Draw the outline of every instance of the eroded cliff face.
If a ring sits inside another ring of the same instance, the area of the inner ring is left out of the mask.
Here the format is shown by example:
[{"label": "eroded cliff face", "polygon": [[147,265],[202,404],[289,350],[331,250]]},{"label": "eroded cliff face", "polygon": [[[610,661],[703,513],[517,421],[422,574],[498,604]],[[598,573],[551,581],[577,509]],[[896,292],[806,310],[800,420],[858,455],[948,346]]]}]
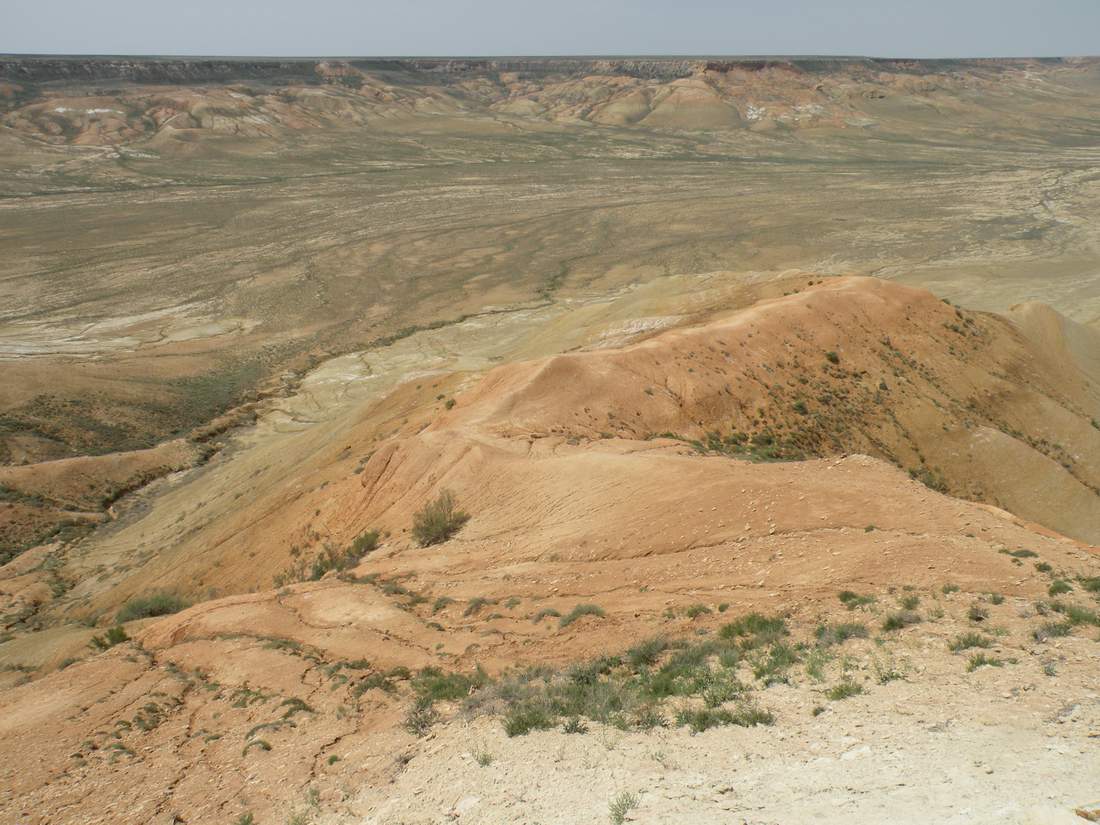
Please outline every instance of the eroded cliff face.
[{"label": "eroded cliff face", "polygon": [[[336,59],[314,60],[93,57],[0,57],[0,108],[4,124],[18,134],[55,144],[111,145],[141,142],[171,129],[267,138],[284,130],[366,125],[395,118],[446,113],[465,117],[681,131],[785,131],[816,127],[866,130],[912,114],[914,105],[955,112],[967,106],[996,113],[1000,94],[1016,95],[1014,106],[1046,107],[1050,83],[1073,86],[1096,80],[1097,62],[1089,59],[921,61],[856,58],[769,58],[735,59],[680,58]],[[978,93],[996,98],[985,102],[975,97]]]}]

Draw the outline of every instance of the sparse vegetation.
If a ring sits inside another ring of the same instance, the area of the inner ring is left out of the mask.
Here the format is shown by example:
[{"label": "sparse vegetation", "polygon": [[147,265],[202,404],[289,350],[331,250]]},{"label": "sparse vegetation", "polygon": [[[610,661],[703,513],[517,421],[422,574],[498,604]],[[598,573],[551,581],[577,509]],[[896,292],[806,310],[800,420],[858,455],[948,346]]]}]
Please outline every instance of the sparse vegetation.
[{"label": "sparse vegetation", "polygon": [[495,758],[491,751],[483,746],[478,746],[475,750],[471,752],[471,755],[479,766],[484,767],[491,765]]},{"label": "sparse vegetation", "polygon": [[469,514],[459,509],[451,490],[442,490],[439,495],[414,514],[412,533],[415,540],[423,547],[439,544],[448,540],[464,526],[470,518]]},{"label": "sparse vegetation", "polygon": [[604,610],[595,604],[578,604],[567,614],[559,619],[559,627],[564,628],[585,616],[594,616],[602,619],[606,614]]},{"label": "sparse vegetation", "polygon": [[97,650],[105,650],[129,640],[129,636],[121,625],[117,625],[108,629],[106,633],[102,635],[93,636],[89,643],[91,647]]},{"label": "sparse vegetation", "polygon": [[425,736],[438,719],[438,714],[434,707],[431,697],[423,695],[418,695],[409,709],[404,720],[404,726],[406,730],[418,738]]},{"label": "sparse vegetation", "polygon": [[538,611],[532,618],[532,622],[536,624],[540,623],[543,619],[548,617],[559,618],[561,617],[561,612],[553,608],[545,608]]},{"label": "sparse vegetation", "polygon": [[1066,580],[1058,579],[1051,583],[1048,589],[1048,595],[1055,596],[1071,592],[1073,588]]},{"label": "sparse vegetation", "polygon": [[1004,663],[1001,659],[989,656],[984,653],[979,652],[970,656],[968,660],[966,668],[967,672],[972,672],[977,669],[984,666],[998,667],[1002,667]]},{"label": "sparse vegetation", "polygon": [[628,812],[637,806],[638,800],[634,794],[624,791],[617,795],[613,801],[609,804],[609,818],[612,825],[622,825]]},{"label": "sparse vegetation", "polygon": [[882,629],[887,632],[899,630],[904,628],[921,622],[920,616],[914,612],[910,611],[902,611],[889,614],[882,624]]},{"label": "sparse vegetation", "polygon": [[840,644],[850,639],[857,638],[867,638],[869,634],[865,624],[856,622],[819,625],[815,632],[815,636],[819,643],[826,646]]},{"label": "sparse vegetation", "polygon": [[989,648],[992,644],[992,640],[978,633],[968,632],[958,636],[949,643],[949,649],[953,652],[957,653],[972,648]]},{"label": "sparse vegetation", "polygon": [[876,600],[874,596],[868,595],[861,595],[849,590],[839,592],[838,596],[839,600],[850,610],[874,604]]},{"label": "sparse vegetation", "polygon": [[839,701],[863,693],[863,686],[850,680],[846,679],[829,689],[826,693],[827,698],[832,701]]},{"label": "sparse vegetation", "polygon": [[985,621],[989,616],[989,610],[979,604],[972,604],[968,610],[967,616],[970,621],[978,623]]},{"label": "sparse vegetation", "polygon": [[469,600],[466,607],[463,612],[463,617],[468,617],[473,616],[480,612],[485,606],[494,605],[497,601],[482,597],[475,597]]},{"label": "sparse vegetation", "polygon": [[295,558],[294,562],[274,577],[273,582],[275,587],[282,587],[291,583],[307,581],[318,581],[330,572],[342,573],[358,565],[365,555],[377,548],[380,535],[377,530],[370,530],[358,536],[348,548],[342,550],[328,544],[324,545],[321,551],[309,560],[296,549],[292,547],[292,554]]},{"label": "sparse vegetation", "polygon": [[176,613],[189,606],[188,602],[177,595],[169,593],[157,593],[144,596],[131,598],[122,606],[116,617],[116,621],[120,624],[139,619],[162,616]]}]

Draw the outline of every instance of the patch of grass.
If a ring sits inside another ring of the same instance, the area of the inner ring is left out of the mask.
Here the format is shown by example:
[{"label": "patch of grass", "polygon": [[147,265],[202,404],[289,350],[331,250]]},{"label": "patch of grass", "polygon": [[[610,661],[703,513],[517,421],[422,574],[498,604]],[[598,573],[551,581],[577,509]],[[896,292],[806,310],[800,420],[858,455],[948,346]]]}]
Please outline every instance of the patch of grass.
[{"label": "patch of grass", "polygon": [[470,753],[478,765],[482,767],[487,767],[493,763],[495,757],[488,749],[483,746],[480,746]]},{"label": "patch of grass", "polygon": [[283,700],[279,706],[286,708],[283,714],[283,719],[291,719],[296,714],[301,712],[314,714],[315,712],[311,706],[302,699],[296,697],[292,697]]},{"label": "patch of grass", "polygon": [[721,627],[718,634],[721,639],[740,639],[742,648],[748,650],[771,642],[777,641],[788,634],[785,619],[780,616],[766,616],[757,612],[753,612],[737,619]]},{"label": "patch of grass", "polygon": [[273,748],[267,740],[259,739],[254,739],[247,742],[247,743],[242,750],[242,757],[247,755],[250,750],[254,747],[264,751],[269,751]]},{"label": "patch of grass", "polygon": [[553,608],[544,608],[537,612],[532,618],[532,622],[536,624],[540,623],[543,619],[548,617],[559,618],[561,617],[561,612]]},{"label": "patch of grass", "polygon": [[998,605],[1002,604],[1005,600],[1005,598],[1002,594],[993,592],[988,595],[990,603],[994,605]]},{"label": "patch of grass", "polygon": [[841,644],[850,639],[857,638],[867,638],[869,634],[865,624],[857,622],[844,622],[846,623],[825,624],[819,625],[815,632],[815,636],[819,643],[826,646]]},{"label": "patch of grass", "polygon": [[978,604],[972,604],[969,608],[967,614],[969,620],[973,622],[982,622],[989,618],[989,610]]},{"label": "patch of grass", "polygon": [[1073,626],[1070,621],[1063,621],[1061,622],[1048,622],[1033,631],[1033,637],[1036,641],[1043,642],[1050,638],[1065,637],[1071,635]]},{"label": "patch of grass", "polygon": [[714,727],[733,725],[748,727],[759,725],[770,725],[774,723],[774,715],[749,704],[732,711],[724,708],[681,708],[676,715],[676,724],[689,727],[693,733],[699,733]]},{"label": "patch of grass", "polygon": [[469,514],[459,509],[452,493],[448,490],[443,490],[436,498],[414,514],[412,535],[422,548],[447,541],[465,525],[470,518]]},{"label": "patch of grass", "polygon": [[875,657],[871,660],[877,683],[883,685],[896,680],[900,680],[904,679],[904,672],[895,662],[892,656],[882,660]]},{"label": "patch of grass", "polygon": [[826,693],[827,698],[832,701],[837,701],[852,697],[863,693],[863,686],[850,680],[845,680],[830,688]]},{"label": "patch of grass", "polygon": [[966,668],[967,672],[972,672],[977,669],[984,666],[1002,667],[1004,663],[1003,660],[993,657],[988,656],[984,653],[979,653],[974,654],[969,657]]},{"label": "patch of grass", "polygon": [[942,587],[942,593],[945,595],[949,595],[956,592],[960,592],[960,586],[956,584],[952,583],[945,583]]},{"label": "patch of grass", "polygon": [[1053,566],[1046,562],[1036,562],[1034,566],[1037,572],[1048,574],[1053,571]]},{"label": "patch of grass", "polygon": [[1055,596],[1067,593],[1072,592],[1073,588],[1067,581],[1060,579],[1055,579],[1050,585],[1048,589],[1048,595]]},{"label": "patch of grass", "polygon": [[907,611],[912,611],[916,609],[920,602],[920,597],[915,594],[907,594],[900,599],[899,603],[902,608]]},{"label": "patch of grass", "polygon": [[697,603],[690,606],[685,610],[685,616],[691,619],[695,619],[699,616],[704,615],[711,614],[712,610],[705,605]]},{"label": "patch of grass", "polygon": [[180,611],[189,606],[188,602],[177,595],[169,593],[158,593],[129,599],[118,612],[115,620],[120,624],[139,619],[169,615]]},{"label": "patch of grass", "polygon": [[405,716],[403,724],[407,731],[419,738],[427,734],[438,719],[438,714],[433,706],[432,699],[428,696],[422,695],[417,697]]},{"label": "patch of grass", "polygon": [[433,601],[432,612],[433,615],[446,608],[450,604],[454,603],[454,599],[446,596],[442,596]]},{"label": "patch of grass", "polygon": [[1000,553],[1018,559],[1037,557],[1038,554],[1033,551],[1026,549],[1009,550],[1001,548]]},{"label": "patch of grass", "polygon": [[812,648],[805,656],[805,671],[810,678],[817,682],[823,682],[825,678],[825,667],[834,655],[824,646],[819,645]]},{"label": "patch of grass", "polygon": [[601,618],[606,616],[605,611],[596,604],[577,604],[567,615],[560,618],[559,623],[559,628],[564,628],[585,616],[593,616]]},{"label": "patch of grass", "polygon": [[587,723],[579,717],[575,716],[570,718],[562,725],[562,731],[567,734],[583,734],[587,733],[589,729]]},{"label": "patch of grass", "polygon": [[627,661],[635,671],[644,666],[652,666],[657,662],[663,652],[668,649],[668,641],[663,637],[655,637],[640,643],[627,651]]},{"label": "patch of grass", "polygon": [[870,605],[876,601],[875,597],[870,595],[862,595],[850,590],[840,591],[838,595],[839,600],[850,610]]},{"label": "patch of grass", "polygon": [[412,687],[419,697],[426,697],[433,701],[455,701],[466,697],[476,690],[488,684],[490,680],[485,671],[479,667],[469,675],[458,673],[447,673],[436,667],[425,667],[412,679]]},{"label": "patch of grass", "polygon": [[102,651],[129,640],[130,637],[120,625],[108,629],[106,633],[102,635],[95,636],[89,641],[89,645],[94,649]]},{"label": "patch of grass", "polygon": [[464,617],[469,617],[475,615],[484,607],[490,605],[495,605],[497,601],[482,597],[475,597],[468,602],[463,614]]},{"label": "patch of grass", "polygon": [[1088,592],[1096,594],[1100,594],[1100,576],[1094,577],[1078,577],[1077,580],[1081,587]]},{"label": "patch of grass", "polygon": [[882,630],[889,632],[899,630],[909,626],[917,624],[921,622],[920,616],[914,612],[910,611],[902,611],[889,614],[882,624]]},{"label": "patch of grass", "polygon": [[522,702],[510,708],[504,717],[503,724],[506,735],[510,737],[525,735],[534,730],[546,730],[555,726],[556,718],[545,705],[539,702],[532,701],[528,702]]},{"label": "patch of grass", "polygon": [[609,819],[612,825],[622,825],[628,812],[637,806],[639,800],[634,794],[624,791],[615,797],[609,805]]},{"label": "patch of grass", "polygon": [[787,674],[790,668],[799,661],[799,654],[793,646],[778,641],[769,645],[763,653],[758,655],[752,663],[752,670],[754,677],[763,682],[765,686],[788,682]]},{"label": "patch of grass", "polygon": [[234,825],[255,825],[254,815],[250,812],[245,812],[240,815]]},{"label": "patch of grass", "polygon": [[1100,616],[1096,612],[1077,605],[1070,604],[1065,606],[1063,614],[1068,622],[1075,626],[1082,625],[1089,625],[1100,627]]},{"label": "patch of grass", "polygon": [[958,636],[949,643],[949,649],[953,652],[957,653],[972,648],[988,648],[992,646],[992,640],[981,634],[973,632],[968,632]]}]

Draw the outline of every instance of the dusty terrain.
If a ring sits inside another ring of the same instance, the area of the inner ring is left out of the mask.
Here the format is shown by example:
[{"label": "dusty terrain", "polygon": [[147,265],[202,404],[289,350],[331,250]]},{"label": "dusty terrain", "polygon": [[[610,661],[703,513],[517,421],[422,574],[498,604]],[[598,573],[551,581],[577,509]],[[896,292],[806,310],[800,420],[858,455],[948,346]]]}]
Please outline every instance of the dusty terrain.
[{"label": "dusty terrain", "polygon": [[[0,334],[0,816],[24,822],[580,822],[1066,822],[1099,807],[1100,377],[1096,148],[1100,75],[1096,61],[145,61],[0,58],[0,238],[5,296]],[[453,536],[426,548],[412,538],[414,516],[446,489],[470,517]],[[765,632],[736,630],[753,613],[784,624]]]}]

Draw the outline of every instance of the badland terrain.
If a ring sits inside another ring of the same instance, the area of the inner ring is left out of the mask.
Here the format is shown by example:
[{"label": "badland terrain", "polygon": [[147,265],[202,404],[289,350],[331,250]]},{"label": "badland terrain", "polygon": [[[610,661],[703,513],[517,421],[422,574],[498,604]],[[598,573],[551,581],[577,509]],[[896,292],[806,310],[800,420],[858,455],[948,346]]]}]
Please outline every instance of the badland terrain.
[{"label": "badland terrain", "polygon": [[831,822],[1081,822],[1100,810],[1100,59],[914,61],[853,58],[209,59],[0,56],[0,813],[28,823]]}]

